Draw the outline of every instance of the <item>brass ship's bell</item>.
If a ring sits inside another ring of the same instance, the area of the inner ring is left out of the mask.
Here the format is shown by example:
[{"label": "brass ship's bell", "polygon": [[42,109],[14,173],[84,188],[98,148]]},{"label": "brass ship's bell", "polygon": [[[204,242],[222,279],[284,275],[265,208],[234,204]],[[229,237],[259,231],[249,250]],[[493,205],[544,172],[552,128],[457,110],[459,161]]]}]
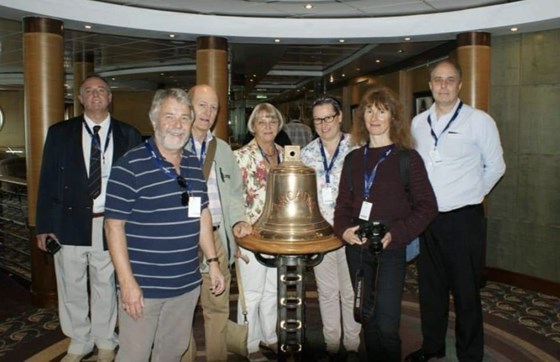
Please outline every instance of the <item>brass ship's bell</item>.
[{"label": "brass ship's bell", "polygon": [[253,251],[271,254],[306,254],[321,253],[336,249],[342,245],[341,241],[334,236],[332,227],[322,216],[318,207],[316,174],[314,170],[304,165],[300,160],[300,153],[299,146],[286,146],[284,162],[269,171],[266,188],[266,199],[263,213],[253,226],[254,234],[238,240],[241,246]]}]

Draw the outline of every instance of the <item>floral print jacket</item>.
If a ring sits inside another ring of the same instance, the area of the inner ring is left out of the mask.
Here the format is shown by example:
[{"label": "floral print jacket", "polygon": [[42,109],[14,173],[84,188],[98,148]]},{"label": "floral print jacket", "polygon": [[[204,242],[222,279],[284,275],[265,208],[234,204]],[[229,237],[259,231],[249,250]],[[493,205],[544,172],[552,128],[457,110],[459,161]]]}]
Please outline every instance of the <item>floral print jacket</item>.
[{"label": "floral print jacket", "polygon": [[[246,212],[250,223],[253,225],[262,213],[264,208],[266,197],[266,183],[270,165],[261,152],[255,138],[248,143],[248,144],[234,152],[235,157],[240,168],[243,183]],[[275,144],[280,157],[281,162],[283,159],[283,148]]]}]

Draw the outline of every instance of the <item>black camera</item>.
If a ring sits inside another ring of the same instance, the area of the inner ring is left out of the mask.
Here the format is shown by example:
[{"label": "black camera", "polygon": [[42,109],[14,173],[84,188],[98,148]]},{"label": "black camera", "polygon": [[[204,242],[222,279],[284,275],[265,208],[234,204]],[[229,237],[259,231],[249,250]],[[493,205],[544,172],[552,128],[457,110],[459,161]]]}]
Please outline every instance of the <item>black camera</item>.
[{"label": "black camera", "polygon": [[357,228],[356,234],[360,239],[364,238],[367,239],[370,252],[375,255],[379,255],[383,249],[383,245],[381,241],[385,235],[387,231],[387,229],[385,225],[378,221],[371,222],[362,223],[358,229]]},{"label": "black camera", "polygon": [[61,248],[61,244],[55,239],[49,236],[49,237],[46,238],[46,249],[49,254],[53,255],[57,253]]}]

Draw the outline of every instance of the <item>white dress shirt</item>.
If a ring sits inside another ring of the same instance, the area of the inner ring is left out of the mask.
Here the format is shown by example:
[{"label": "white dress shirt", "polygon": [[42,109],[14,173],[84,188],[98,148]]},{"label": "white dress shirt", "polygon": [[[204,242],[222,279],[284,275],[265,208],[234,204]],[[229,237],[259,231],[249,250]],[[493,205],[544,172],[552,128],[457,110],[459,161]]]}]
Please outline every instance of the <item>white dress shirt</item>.
[{"label": "white dress shirt", "polygon": [[[448,128],[444,131],[460,103],[459,99],[451,112],[436,119],[435,104],[426,111],[413,118],[412,125],[412,134],[416,141],[416,147],[423,159],[436,196],[440,212],[450,211],[469,205],[479,204],[495,185],[505,172],[505,164],[498,130],[494,121],[487,113],[464,104],[460,110],[457,117]],[[437,148],[435,140],[431,133],[431,127],[428,121],[428,115],[431,119],[433,131],[438,139]]]}]

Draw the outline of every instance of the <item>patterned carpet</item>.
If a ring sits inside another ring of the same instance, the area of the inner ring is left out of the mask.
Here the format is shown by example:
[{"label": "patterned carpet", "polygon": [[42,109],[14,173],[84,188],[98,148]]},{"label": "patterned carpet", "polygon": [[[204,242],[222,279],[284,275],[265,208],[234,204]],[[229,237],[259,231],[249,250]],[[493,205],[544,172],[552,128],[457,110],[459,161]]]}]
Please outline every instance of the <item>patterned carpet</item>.
[{"label": "patterned carpet", "polygon": [[[485,361],[511,361],[560,360],[560,299],[490,281],[482,291],[486,340]],[[67,343],[60,330],[56,309],[36,309],[27,304],[27,299],[20,303],[20,310],[24,305],[24,311],[18,310],[5,300],[7,293],[2,293],[0,305],[3,309],[0,316],[0,361],[58,361],[63,356]],[[420,342],[419,318],[416,271],[412,264],[407,270],[401,332],[404,354],[416,349]],[[306,353],[303,360],[321,360],[324,356],[321,325],[312,273],[307,275],[308,297],[306,304]],[[197,313],[195,321],[195,336],[198,347],[198,360],[204,361],[204,345],[201,313]],[[3,290],[24,289],[21,284],[15,282],[0,271],[0,286]],[[454,356],[453,315],[451,313],[450,330],[446,355]],[[14,298],[25,298],[25,293],[17,292]],[[239,361],[244,359],[232,355],[229,361]],[[234,312],[236,303],[232,302],[232,315]],[[6,308],[15,310],[12,316]],[[448,361],[455,360],[449,356]],[[41,355],[36,354],[43,351]]]}]

